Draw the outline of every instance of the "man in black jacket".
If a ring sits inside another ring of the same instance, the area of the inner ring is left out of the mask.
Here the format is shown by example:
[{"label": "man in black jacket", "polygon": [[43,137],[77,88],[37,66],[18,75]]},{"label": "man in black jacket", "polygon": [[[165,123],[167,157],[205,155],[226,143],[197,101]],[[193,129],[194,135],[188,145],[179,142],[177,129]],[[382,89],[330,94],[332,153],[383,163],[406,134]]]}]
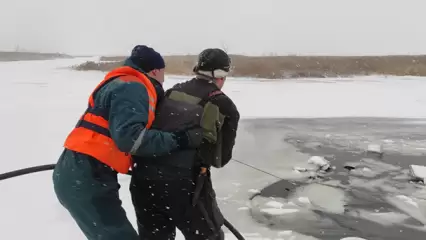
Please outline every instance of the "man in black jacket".
[{"label": "man in black jacket", "polygon": [[176,227],[181,231],[187,240],[203,240],[207,239],[218,240],[224,239],[224,234],[221,228],[224,223],[224,219],[218,206],[210,175],[210,167],[222,168],[231,160],[240,116],[238,111],[232,100],[221,91],[230,69],[231,61],[228,55],[220,49],[207,49],[200,53],[197,65],[194,68],[195,78],[186,82],[177,84],[166,92],[166,96],[159,105],[153,127],[166,131],[175,131],[193,125],[203,126],[203,141],[197,150],[181,150],[173,152],[166,156],[133,157],[134,164],[132,180],[130,188],[137,217],[140,239],[159,240],[174,239]]}]

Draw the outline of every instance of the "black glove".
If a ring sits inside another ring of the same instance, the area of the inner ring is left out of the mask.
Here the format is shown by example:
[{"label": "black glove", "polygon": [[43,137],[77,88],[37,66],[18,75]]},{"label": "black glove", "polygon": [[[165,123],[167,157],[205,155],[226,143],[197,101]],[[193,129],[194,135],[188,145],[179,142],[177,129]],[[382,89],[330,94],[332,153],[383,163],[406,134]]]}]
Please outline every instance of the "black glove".
[{"label": "black glove", "polygon": [[196,148],[201,144],[203,137],[203,129],[200,127],[193,127],[187,129],[175,132],[173,134],[178,146],[178,149],[191,149]]}]

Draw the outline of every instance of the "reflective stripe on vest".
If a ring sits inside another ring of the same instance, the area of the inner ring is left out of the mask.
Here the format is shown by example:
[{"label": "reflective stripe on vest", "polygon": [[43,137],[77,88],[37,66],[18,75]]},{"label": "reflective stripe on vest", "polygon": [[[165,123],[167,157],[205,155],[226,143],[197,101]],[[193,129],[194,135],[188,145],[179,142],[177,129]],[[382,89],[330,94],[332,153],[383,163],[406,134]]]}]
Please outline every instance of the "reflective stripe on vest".
[{"label": "reflective stripe on vest", "polygon": [[145,75],[134,69],[129,67],[120,67],[107,74],[104,79],[95,89],[89,97],[89,106],[79,121],[76,126],[68,136],[65,142],[64,147],[71,150],[88,155],[111,167],[116,171],[122,173],[127,173],[131,166],[131,155],[120,151],[112,139],[109,130],[108,117],[105,110],[100,110],[94,106],[94,96],[101,87],[114,79],[118,77],[122,81],[129,82],[133,81],[141,83],[146,87],[149,98],[149,114],[146,128],[150,129],[155,117],[155,108],[157,100],[157,96],[155,88],[149,79]]}]

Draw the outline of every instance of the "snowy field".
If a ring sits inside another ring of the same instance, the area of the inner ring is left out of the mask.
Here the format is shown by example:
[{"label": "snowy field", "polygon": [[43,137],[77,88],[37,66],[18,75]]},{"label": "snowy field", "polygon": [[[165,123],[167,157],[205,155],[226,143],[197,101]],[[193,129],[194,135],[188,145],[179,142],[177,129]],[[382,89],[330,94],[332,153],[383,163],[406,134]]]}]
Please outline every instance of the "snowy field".
[{"label": "snowy field", "polygon": [[[234,157],[242,162],[247,155],[254,159],[250,163],[282,177],[293,177],[294,171],[290,170],[298,160],[303,161],[307,154],[298,152],[289,143],[286,149],[278,151],[278,143],[283,144],[279,136],[269,137],[267,133],[274,133],[273,125],[261,134],[255,131],[252,123],[247,119],[334,117],[376,117],[409,118],[416,124],[426,123],[426,79],[413,77],[389,78],[371,76],[355,79],[278,80],[230,79],[223,90],[234,100],[243,118],[240,127]],[[3,156],[0,166],[0,173],[41,164],[55,163],[62,150],[63,141],[86,107],[89,94],[104,76],[102,72],[79,72],[66,69],[70,66],[82,62],[88,59],[65,59],[67,60],[10,62],[0,63],[0,71],[2,75],[2,93],[0,97],[1,141],[0,150]],[[84,238],[70,216],[57,201],[52,188],[51,172],[43,172],[6,180],[0,182],[0,239],[55,239],[71,240]],[[253,219],[249,210],[252,202],[248,200],[252,194],[274,183],[277,179],[258,171],[242,167],[235,162],[231,162],[228,167],[214,173],[214,182],[224,214],[248,239],[319,239],[296,233],[290,229],[271,229]],[[129,177],[120,176],[122,187],[120,194],[131,221],[135,224],[135,219],[128,190]],[[256,204],[265,204],[269,209],[278,208],[285,213],[294,213],[295,211],[283,209],[283,203],[260,200]],[[409,208],[408,212],[416,215],[417,220],[426,225],[426,218],[422,211]],[[181,77],[170,77],[166,80],[165,88],[185,79]],[[325,188],[320,194],[336,195],[335,201],[341,201],[340,194]],[[269,148],[274,153],[267,157],[262,156],[264,151],[252,147]],[[416,140],[418,153],[423,154],[421,146],[424,142]],[[339,214],[342,210],[329,208],[332,213]],[[274,215],[277,210],[262,210]],[[283,162],[283,153],[289,161]],[[231,235],[227,234],[227,239],[234,239]],[[293,128],[295,132],[304,130]],[[296,198],[306,203],[306,199]],[[304,225],[303,220],[297,223]]]}]

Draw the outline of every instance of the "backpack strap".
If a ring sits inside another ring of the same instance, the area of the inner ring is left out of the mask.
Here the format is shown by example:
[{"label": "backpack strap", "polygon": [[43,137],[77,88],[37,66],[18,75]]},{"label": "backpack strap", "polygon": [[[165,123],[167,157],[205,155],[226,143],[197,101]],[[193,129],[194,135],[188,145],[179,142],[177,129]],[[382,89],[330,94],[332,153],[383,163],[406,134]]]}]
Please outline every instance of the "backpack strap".
[{"label": "backpack strap", "polygon": [[167,89],[169,90],[166,90],[165,94],[165,98],[168,98],[173,90],[171,89]]},{"label": "backpack strap", "polygon": [[[207,95],[207,96],[201,99],[197,104],[203,107],[211,100],[215,97],[220,95],[224,95],[224,93],[220,90],[215,90],[211,92]],[[171,94],[174,89],[169,89],[165,91],[165,98],[168,98]]]},{"label": "backpack strap", "polygon": [[224,93],[220,90],[213,90],[215,91],[210,92],[205,98],[201,99],[199,103],[198,104],[203,107],[206,106],[204,105],[215,97],[220,95],[224,95]]}]

